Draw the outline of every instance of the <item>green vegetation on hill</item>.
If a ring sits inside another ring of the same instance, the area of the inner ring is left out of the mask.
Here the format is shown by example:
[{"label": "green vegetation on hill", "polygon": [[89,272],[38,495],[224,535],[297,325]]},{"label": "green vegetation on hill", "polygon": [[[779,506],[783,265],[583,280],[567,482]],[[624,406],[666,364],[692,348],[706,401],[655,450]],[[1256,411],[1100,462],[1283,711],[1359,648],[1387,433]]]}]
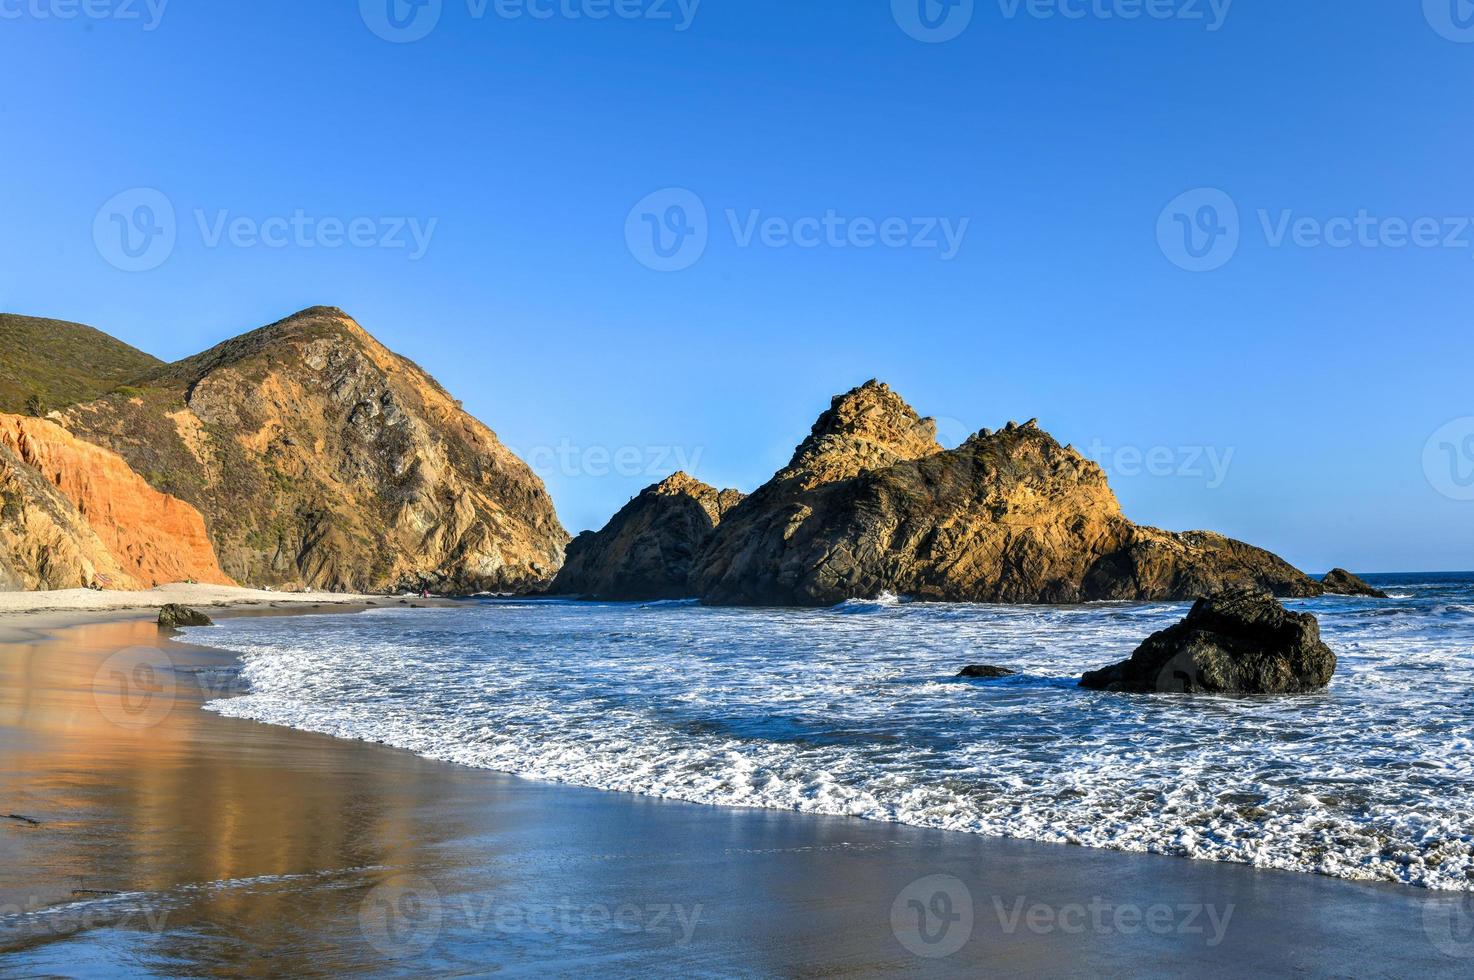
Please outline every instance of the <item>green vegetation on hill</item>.
[{"label": "green vegetation on hill", "polygon": [[90,327],[67,321],[0,313],[0,413],[39,414],[98,397],[161,366],[161,361]]}]

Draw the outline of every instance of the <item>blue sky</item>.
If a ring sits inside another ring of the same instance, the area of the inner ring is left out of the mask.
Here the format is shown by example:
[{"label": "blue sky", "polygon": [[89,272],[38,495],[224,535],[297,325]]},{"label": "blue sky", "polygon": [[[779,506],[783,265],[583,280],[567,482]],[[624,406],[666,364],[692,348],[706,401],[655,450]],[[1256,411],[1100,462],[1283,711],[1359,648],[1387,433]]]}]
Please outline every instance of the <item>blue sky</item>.
[{"label": "blue sky", "polygon": [[924,0],[703,0],[443,0],[388,16],[390,0],[229,4],[152,0],[0,0],[0,309],[86,321],[168,359],[316,303],[342,306],[387,344],[421,363],[542,471],[570,530],[599,525],[629,497],[682,462],[708,482],[751,489],[784,462],[830,396],[874,376],[888,380],[955,443],[973,429],[1029,417],[1103,461],[1130,517],[1174,529],[1210,527],[1274,549],[1306,569],[1416,570],[1474,567],[1474,283],[1474,182],[1469,179],[1474,10],[1465,0],[1350,4],[1248,0],[979,0],[950,7]]}]

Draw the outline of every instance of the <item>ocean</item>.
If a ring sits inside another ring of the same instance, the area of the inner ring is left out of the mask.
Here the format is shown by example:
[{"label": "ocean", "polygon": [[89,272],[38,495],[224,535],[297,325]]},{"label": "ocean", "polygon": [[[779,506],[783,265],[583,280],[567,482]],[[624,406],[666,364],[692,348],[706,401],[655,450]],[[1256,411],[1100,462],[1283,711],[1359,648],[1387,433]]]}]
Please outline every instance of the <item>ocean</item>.
[{"label": "ocean", "polygon": [[[408,609],[284,618],[240,618],[189,631],[190,639],[239,653],[246,694],[207,705],[224,715],[399,747],[430,758],[548,781],[724,806],[777,808],[1083,846],[1158,853],[1446,890],[1474,890],[1474,573],[1369,576],[1391,599],[1329,597],[1286,604],[1315,614],[1341,665],[1328,692],[1278,698],[1101,694],[1075,686],[1082,672],[1123,659],[1148,635],[1181,619],[1188,605],[1108,603],[1060,607],[931,604],[889,597],[821,610],[711,609],[692,602],[621,604],[485,599],[458,609]],[[996,682],[956,679],[961,666],[992,663],[1020,673]]]}]

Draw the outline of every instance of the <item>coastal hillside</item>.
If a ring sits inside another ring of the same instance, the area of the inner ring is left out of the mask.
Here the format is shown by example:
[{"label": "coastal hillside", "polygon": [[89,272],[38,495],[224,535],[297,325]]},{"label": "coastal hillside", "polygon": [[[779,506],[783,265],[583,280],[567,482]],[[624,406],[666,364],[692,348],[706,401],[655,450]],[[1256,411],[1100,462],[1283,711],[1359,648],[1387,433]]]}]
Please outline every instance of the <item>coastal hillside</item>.
[{"label": "coastal hillside", "polygon": [[922,418],[887,386],[874,381],[835,398],[786,468],[726,516],[694,564],[688,592],[717,604],[821,605],[888,592],[942,601],[1069,603],[1097,600],[1181,600],[1234,587],[1259,587],[1283,596],[1319,595],[1320,585],[1269,552],[1208,532],[1174,533],[1136,525],[1126,519],[1099,466],[1059,443],[1033,423],[977,433],[955,450],[945,451],[936,443],[934,422]]},{"label": "coastal hillside", "polygon": [[201,514],[190,505],[152,488],[117,454],[77,439],[51,421],[0,414],[0,588],[9,590],[86,588],[145,589],[163,584],[190,580],[212,584],[233,584],[217,563]]},{"label": "coastal hillside", "polygon": [[0,313],[0,349],[7,353],[0,361],[0,413],[36,415],[97,397],[163,363],[94,328],[67,321]]},{"label": "coastal hillside", "polygon": [[[136,486],[199,513],[218,564],[218,578],[247,585],[344,591],[378,591],[427,587],[441,592],[512,591],[545,586],[559,569],[567,538],[542,483],[531,470],[417,365],[387,350],[341,310],[317,307],[220,344],[204,353],[167,365],[104,338],[89,368],[49,395],[61,404],[82,390],[88,397],[51,413],[47,426],[104,450],[119,463],[91,481],[97,496],[74,515],[56,479],[40,478],[10,446],[5,457],[7,538],[12,556],[6,588],[140,581],[109,547],[139,519],[98,506],[100,499],[120,505]],[[11,374],[40,378],[57,342],[85,335],[66,329],[39,357],[21,349]],[[183,577],[212,580],[204,571]]]},{"label": "coastal hillside", "polygon": [[622,508],[602,531],[581,533],[567,548],[566,563],[549,591],[555,594],[584,596],[613,601],[644,601],[688,597],[691,565],[726,514],[744,498],[737,490],[718,490],[680,471],[655,486],[649,487]]}]

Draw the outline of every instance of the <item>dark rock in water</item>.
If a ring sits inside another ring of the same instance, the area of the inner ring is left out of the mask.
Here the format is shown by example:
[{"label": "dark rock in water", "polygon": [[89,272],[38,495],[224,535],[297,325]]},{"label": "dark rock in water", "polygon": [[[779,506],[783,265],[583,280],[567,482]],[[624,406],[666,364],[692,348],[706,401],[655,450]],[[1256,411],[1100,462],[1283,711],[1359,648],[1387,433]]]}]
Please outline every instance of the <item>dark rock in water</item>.
[{"label": "dark rock in water", "polygon": [[961,678],[988,679],[997,679],[1016,675],[1016,671],[993,665],[970,665],[962,669],[957,676]]},{"label": "dark rock in water", "polygon": [[1084,675],[1080,686],[1091,689],[1145,693],[1284,694],[1317,691],[1328,686],[1337,665],[1336,655],[1321,641],[1318,622],[1312,614],[1289,612],[1270,595],[1252,590],[1238,590],[1199,600],[1184,621],[1150,637],[1125,662]]},{"label": "dark rock in water", "polygon": [[1322,586],[1327,594],[1371,597],[1385,599],[1390,598],[1386,593],[1373,587],[1359,577],[1341,568],[1336,568],[1326,575],[1321,581]]},{"label": "dark rock in water", "polygon": [[158,618],[158,625],[165,629],[175,629],[192,626],[208,626],[213,624],[211,619],[205,614],[189,607],[178,604],[168,604],[161,608]]},{"label": "dark rock in water", "polygon": [[829,606],[848,599],[889,592],[925,601],[1041,603],[1186,599],[1236,588],[1258,588],[1284,596],[1320,596],[1321,585],[1269,552],[1210,532],[1174,533],[1134,524],[1124,516],[1101,467],[1053,439],[1033,421],[980,432],[950,451],[936,442],[936,421],[922,417],[885,384],[871,382],[834,399],[787,466],[725,517],[691,567],[691,591],[710,604]]},{"label": "dark rock in water", "polygon": [[648,488],[618,512],[602,531],[581,533],[568,547],[564,566],[547,593],[553,595],[579,595],[586,598],[616,601],[646,601],[694,597],[687,581],[693,560],[725,515],[741,501],[742,495],[733,489],[720,491],[680,471],[659,484]]}]

